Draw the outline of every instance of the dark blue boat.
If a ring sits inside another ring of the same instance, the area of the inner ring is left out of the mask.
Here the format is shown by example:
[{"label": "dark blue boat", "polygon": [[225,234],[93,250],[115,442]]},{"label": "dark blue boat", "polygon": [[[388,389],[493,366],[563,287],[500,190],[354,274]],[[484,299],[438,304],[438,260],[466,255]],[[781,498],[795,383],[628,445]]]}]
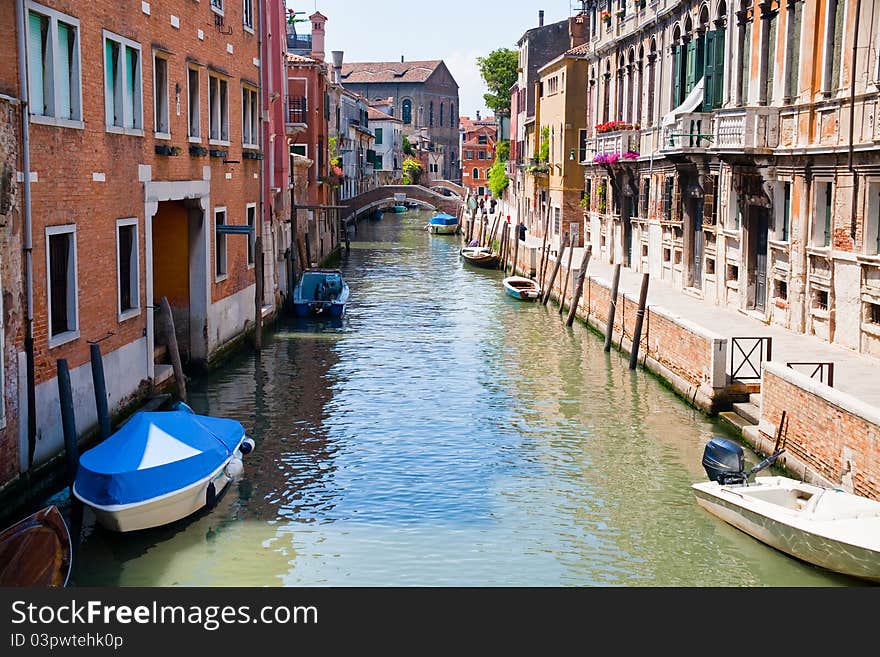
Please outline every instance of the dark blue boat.
[{"label": "dark blue boat", "polygon": [[301,318],[316,317],[339,319],[344,315],[345,305],[349,296],[349,288],[339,270],[323,269],[312,269],[304,272],[294,290],[293,297],[293,305],[296,316]]}]

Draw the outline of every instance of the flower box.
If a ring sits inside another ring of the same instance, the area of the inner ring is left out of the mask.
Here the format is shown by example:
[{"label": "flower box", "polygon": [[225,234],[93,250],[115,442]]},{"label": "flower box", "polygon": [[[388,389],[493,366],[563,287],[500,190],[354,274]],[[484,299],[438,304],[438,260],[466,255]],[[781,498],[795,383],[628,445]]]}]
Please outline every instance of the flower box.
[{"label": "flower box", "polygon": [[194,145],[190,145],[189,150],[190,156],[203,157],[208,155],[208,149],[202,146]]},{"label": "flower box", "polygon": [[221,158],[225,159],[228,155],[228,151],[217,149],[210,149],[209,152],[210,157],[217,158]]},{"label": "flower box", "polygon": [[157,155],[170,156],[176,156],[180,154],[181,148],[177,146],[173,146],[165,144],[155,145],[155,152]]}]

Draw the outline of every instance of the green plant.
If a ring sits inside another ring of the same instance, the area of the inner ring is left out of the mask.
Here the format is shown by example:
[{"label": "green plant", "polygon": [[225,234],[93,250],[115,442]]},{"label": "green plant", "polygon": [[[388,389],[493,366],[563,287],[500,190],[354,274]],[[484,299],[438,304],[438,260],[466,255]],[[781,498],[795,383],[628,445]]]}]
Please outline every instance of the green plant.
[{"label": "green plant", "polygon": [[413,147],[411,143],[405,134],[402,139],[402,150],[405,155],[413,156],[415,154]]},{"label": "green plant", "polygon": [[599,212],[605,212],[606,206],[606,192],[607,188],[605,183],[603,182],[597,186],[597,207]]},{"label": "green plant", "polygon": [[517,81],[518,76],[517,71],[519,55],[518,51],[505,48],[500,48],[490,52],[487,57],[477,57],[477,63],[481,75],[489,91],[484,96],[486,106],[497,114],[510,114],[510,89]]},{"label": "green plant", "polygon": [[539,157],[540,161],[545,163],[549,161],[550,141],[550,131],[549,126],[544,126],[541,131],[541,139],[539,153]]},{"label": "green plant", "polygon": [[404,161],[402,166],[403,172],[403,184],[419,184],[422,175],[424,171],[422,163],[414,158],[408,156]]}]

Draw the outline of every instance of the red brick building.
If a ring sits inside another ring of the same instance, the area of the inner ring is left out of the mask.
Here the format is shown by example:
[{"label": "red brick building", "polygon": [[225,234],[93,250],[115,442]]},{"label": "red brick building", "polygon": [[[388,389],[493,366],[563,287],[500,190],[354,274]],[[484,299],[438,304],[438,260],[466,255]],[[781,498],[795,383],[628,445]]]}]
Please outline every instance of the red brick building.
[{"label": "red brick building", "polygon": [[[19,386],[19,468],[43,461],[61,450],[62,441],[55,359],[68,360],[76,400],[78,429],[81,434],[96,424],[89,365],[89,342],[99,342],[104,355],[111,413],[161,380],[169,368],[157,362],[156,308],[163,296],[170,301],[184,361],[203,365],[248,328],[254,320],[254,254],[249,236],[229,233],[225,226],[256,227],[261,211],[260,57],[258,0],[153,0],[122,5],[114,0],[41,0],[0,2],[0,38],[5,45],[0,60],[0,93],[28,100],[27,144],[31,172],[20,177],[30,196],[32,275],[26,266],[20,286],[33,297],[34,405],[28,409],[28,386]],[[28,416],[36,416],[36,436],[27,436]],[[19,77],[19,64],[26,66],[26,82]]]},{"label": "red brick building", "polygon": [[462,184],[473,194],[482,196],[491,194],[488,187],[488,171],[495,159],[495,150],[497,135],[497,124],[493,116],[483,119],[477,113],[477,120],[473,120],[463,115],[460,120],[460,130],[462,134],[461,158],[462,164]]}]

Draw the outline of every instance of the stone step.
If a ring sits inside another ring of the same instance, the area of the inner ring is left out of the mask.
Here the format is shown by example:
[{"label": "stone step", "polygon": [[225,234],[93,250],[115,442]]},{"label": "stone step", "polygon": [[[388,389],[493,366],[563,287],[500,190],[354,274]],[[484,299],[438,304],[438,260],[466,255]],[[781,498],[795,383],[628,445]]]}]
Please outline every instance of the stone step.
[{"label": "stone step", "polygon": [[752,426],[747,420],[735,412],[730,411],[719,412],[719,417],[735,427],[735,428],[741,432],[743,431],[745,427]]},{"label": "stone step", "polygon": [[760,418],[760,408],[752,403],[733,403],[733,410],[742,417],[750,424],[755,425],[759,424]]},{"label": "stone step", "polygon": [[753,393],[749,395],[749,402],[760,408],[761,406],[761,393]]}]

